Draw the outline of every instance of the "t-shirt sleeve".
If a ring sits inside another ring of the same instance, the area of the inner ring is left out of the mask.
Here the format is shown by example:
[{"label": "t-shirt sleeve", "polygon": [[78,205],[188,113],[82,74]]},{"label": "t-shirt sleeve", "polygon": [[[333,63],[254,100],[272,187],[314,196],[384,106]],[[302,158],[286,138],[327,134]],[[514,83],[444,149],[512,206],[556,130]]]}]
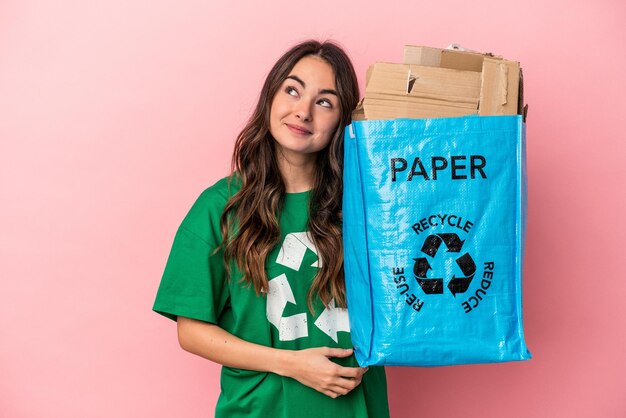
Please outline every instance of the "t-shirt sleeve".
[{"label": "t-shirt sleeve", "polygon": [[221,242],[221,234],[218,222],[228,197],[219,182],[202,193],[186,216],[178,229],[170,252],[153,307],[154,311],[173,320],[180,316],[187,317],[217,324],[221,314],[229,299],[228,279],[225,271],[222,251],[214,252]]}]

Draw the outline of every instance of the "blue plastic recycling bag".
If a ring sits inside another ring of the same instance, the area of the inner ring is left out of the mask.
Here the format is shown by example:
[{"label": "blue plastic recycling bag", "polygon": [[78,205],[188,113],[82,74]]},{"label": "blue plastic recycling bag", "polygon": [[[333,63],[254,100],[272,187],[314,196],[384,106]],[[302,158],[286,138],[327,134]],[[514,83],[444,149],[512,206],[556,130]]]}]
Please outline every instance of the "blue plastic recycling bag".
[{"label": "blue plastic recycling bag", "polygon": [[531,357],[524,340],[522,318],[521,286],[526,210],[525,129],[521,116],[469,116],[451,118],[354,121],[345,131],[343,222],[346,287],[352,338],[357,360],[361,366],[378,365],[432,366],[524,360]]}]

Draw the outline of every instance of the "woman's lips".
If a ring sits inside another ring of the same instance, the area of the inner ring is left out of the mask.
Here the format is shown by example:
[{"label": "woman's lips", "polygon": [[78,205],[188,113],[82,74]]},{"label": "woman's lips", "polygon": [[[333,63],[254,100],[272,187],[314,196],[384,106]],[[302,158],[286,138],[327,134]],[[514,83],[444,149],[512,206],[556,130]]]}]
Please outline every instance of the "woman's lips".
[{"label": "woman's lips", "polygon": [[289,130],[299,135],[309,135],[313,133],[305,128],[290,124],[286,124]]}]

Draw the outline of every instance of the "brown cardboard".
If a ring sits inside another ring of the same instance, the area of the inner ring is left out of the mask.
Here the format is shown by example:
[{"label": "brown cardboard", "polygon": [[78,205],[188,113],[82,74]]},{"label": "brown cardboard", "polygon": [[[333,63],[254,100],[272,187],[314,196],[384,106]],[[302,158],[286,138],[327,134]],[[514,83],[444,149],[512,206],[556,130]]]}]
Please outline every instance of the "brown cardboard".
[{"label": "brown cardboard", "polygon": [[517,114],[519,105],[518,101],[520,74],[520,70],[519,63],[510,61],[485,57],[482,64],[481,81],[481,90],[479,102],[479,115],[512,115]]},{"label": "brown cardboard", "polygon": [[354,121],[363,120],[367,119],[365,117],[363,106],[363,98],[358,104],[356,108],[353,111],[350,118]]},{"label": "brown cardboard", "polygon": [[439,67],[441,60],[441,49],[421,46],[406,46],[404,49],[404,59],[403,63],[408,64],[413,64],[425,66]]},{"label": "brown cardboard", "polygon": [[501,57],[490,54],[442,49],[420,46],[406,46],[404,52],[404,64],[376,63],[370,66],[367,72],[365,97],[354,112],[353,120],[372,119],[453,117],[475,114],[482,115],[504,115],[523,114],[525,119],[527,106],[523,104],[523,88],[521,68],[517,62],[505,60]]},{"label": "brown cardboard", "polygon": [[440,67],[445,68],[472,71],[481,72],[482,68],[484,55],[476,53],[452,50],[441,50],[441,60]]},{"label": "brown cardboard", "polygon": [[368,71],[369,78],[362,106],[362,113],[366,119],[380,119],[404,117],[414,118],[459,116],[470,114],[477,114],[481,80],[479,72],[463,71],[416,65],[381,63],[371,65]]}]

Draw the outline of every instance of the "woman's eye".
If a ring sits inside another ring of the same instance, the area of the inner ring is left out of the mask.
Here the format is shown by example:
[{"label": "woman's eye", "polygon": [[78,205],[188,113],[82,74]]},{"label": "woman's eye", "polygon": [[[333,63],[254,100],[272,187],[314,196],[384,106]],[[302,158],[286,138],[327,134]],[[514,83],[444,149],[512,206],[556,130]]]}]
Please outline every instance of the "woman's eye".
[{"label": "woman's eye", "polygon": [[288,86],[285,90],[287,94],[291,95],[292,96],[297,97],[298,95],[298,91],[294,88],[290,86]]},{"label": "woman's eye", "polygon": [[331,102],[327,99],[322,99],[317,103],[324,107],[332,108],[333,106]]}]

